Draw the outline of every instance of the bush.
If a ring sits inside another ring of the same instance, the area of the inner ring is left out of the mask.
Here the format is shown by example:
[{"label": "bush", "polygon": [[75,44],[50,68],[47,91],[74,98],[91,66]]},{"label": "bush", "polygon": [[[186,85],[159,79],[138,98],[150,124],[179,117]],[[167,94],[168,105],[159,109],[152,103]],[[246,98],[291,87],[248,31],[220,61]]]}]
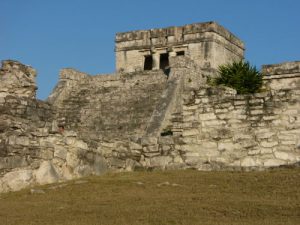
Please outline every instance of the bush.
[{"label": "bush", "polygon": [[249,64],[249,62],[241,61],[237,62],[232,62],[234,63],[219,66],[218,72],[219,76],[215,79],[213,83],[217,85],[224,85],[233,88],[237,91],[238,94],[245,94],[258,92],[262,85],[262,73],[261,73],[254,67]]}]

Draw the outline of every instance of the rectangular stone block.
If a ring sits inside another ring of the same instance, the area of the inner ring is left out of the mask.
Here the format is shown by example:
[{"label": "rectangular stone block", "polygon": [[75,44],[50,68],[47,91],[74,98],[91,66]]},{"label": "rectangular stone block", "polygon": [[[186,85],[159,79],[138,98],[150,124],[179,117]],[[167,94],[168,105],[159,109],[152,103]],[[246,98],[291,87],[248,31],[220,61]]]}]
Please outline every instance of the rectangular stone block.
[{"label": "rectangular stone block", "polygon": [[203,121],[202,123],[202,126],[221,126],[226,124],[227,123],[223,120],[211,120],[207,121]]},{"label": "rectangular stone block", "polygon": [[235,106],[246,105],[246,101],[240,100],[235,100],[234,103]]},{"label": "rectangular stone block", "polygon": [[213,113],[201,113],[203,114],[199,114],[199,118],[201,121],[212,120],[216,119],[217,118],[215,114]]},{"label": "rectangular stone block", "polygon": [[220,113],[224,113],[228,112],[228,109],[217,109],[216,108],[215,113],[219,114]]},{"label": "rectangular stone block", "polygon": [[182,133],[183,137],[190,136],[194,136],[199,134],[199,130],[197,129],[184,129]]},{"label": "rectangular stone block", "polygon": [[157,138],[155,137],[144,137],[141,139],[141,143],[143,146],[148,145],[155,145],[159,142],[157,142]]},{"label": "rectangular stone block", "polygon": [[269,142],[265,141],[263,141],[259,144],[263,147],[268,148],[276,147],[274,146],[278,145],[278,142],[276,141]]},{"label": "rectangular stone block", "polygon": [[252,110],[250,111],[251,115],[260,115],[264,114],[264,111],[262,110]]}]

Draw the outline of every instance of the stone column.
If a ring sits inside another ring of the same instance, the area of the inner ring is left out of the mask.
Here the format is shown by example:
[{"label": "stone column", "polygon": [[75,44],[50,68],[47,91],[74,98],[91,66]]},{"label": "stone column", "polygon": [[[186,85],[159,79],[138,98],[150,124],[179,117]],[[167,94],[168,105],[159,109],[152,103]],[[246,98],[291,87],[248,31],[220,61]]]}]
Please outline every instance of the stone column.
[{"label": "stone column", "polygon": [[153,70],[157,70],[160,69],[160,64],[159,66],[160,62],[159,64],[160,60],[160,54],[156,52],[157,53],[155,53],[152,55],[153,59]]}]

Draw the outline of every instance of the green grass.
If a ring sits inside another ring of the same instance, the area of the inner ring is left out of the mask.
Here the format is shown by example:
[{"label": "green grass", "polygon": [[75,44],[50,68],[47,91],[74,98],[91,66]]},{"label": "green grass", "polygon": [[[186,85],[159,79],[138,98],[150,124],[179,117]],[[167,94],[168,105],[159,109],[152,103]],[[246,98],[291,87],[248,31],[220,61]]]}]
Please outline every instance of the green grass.
[{"label": "green grass", "polygon": [[242,225],[247,224],[256,225],[260,224],[277,225],[300,224],[300,169],[286,169],[263,172],[202,172],[190,170],[183,171],[149,172],[140,172],[109,174],[98,177],[89,177],[81,180],[87,183],[75,181],[65,183],[60,187],[56,184],[45,186],[35,187],[35,189],[44,190],[45,194],[31,194],[29,189],[18,192],[0,195],[0,225],[30,225],[37,224],[74,225],[114,224],[118,225],[171,224],[184,224],[188,225],[199,224]]}]

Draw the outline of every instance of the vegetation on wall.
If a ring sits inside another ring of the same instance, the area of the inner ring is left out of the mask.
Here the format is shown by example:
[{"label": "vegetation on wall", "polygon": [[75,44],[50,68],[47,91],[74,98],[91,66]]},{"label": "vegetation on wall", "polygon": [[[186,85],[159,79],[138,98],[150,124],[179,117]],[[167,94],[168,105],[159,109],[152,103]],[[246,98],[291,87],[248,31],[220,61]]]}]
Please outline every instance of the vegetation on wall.
[{"label": "vegetation on wall", "polygon": [[238,94],[244,94],[255,93],[259,91],[262,85],[262,73],[261,73],[257,70],[255,66],[251,66],[249,62],[246,62],[242,60],[240,61],[227,64],[219,66],[218,70],[219,76],[217,77],[213,80],[213,84],[218,85],[224,85],[233,88],[237,91]]}]

